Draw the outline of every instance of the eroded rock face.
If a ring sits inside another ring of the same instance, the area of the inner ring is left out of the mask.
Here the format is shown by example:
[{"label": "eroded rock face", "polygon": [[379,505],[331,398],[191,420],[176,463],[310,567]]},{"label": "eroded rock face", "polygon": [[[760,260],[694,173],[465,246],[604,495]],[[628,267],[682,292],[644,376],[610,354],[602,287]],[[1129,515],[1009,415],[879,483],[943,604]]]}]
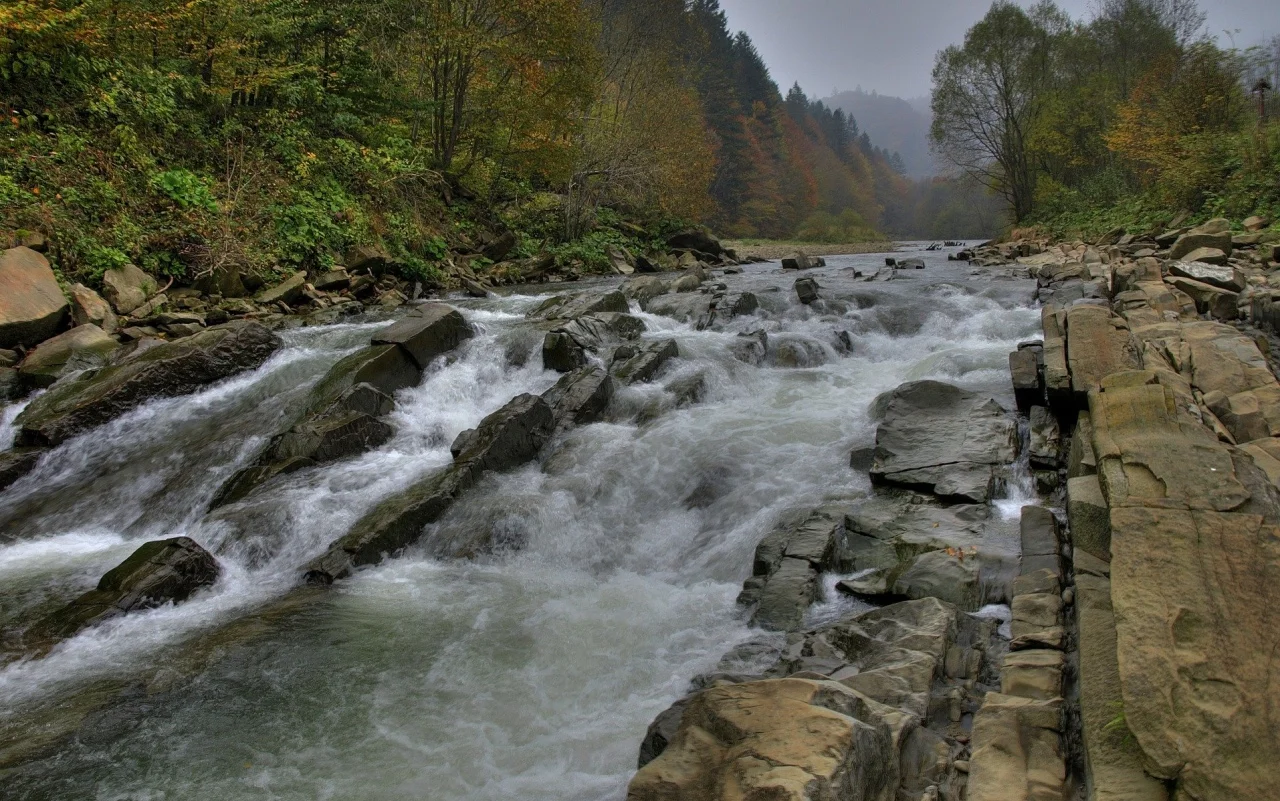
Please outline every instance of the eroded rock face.
[{"label": "eroded rock face", "polygon": [[104,575],[97,587],[35,625],[26,637],[38,644],[68,638],[89,627],[136,610],[154,608],[165,604],[183,602],[199,589],[212,585],[221,573],[216,559],[189,537],[177,538],[146,543],[118,566]]},{"label": "eroded rock face", "polygon": [[832,683],[789,679],[719,687],[703,692],[688,703],[675,738],[662,755],[645,766],[633,779],[627,793],[628,801],[679,801],[772,799],[787,801],[888,801],[898,782],[894,729],[900,724],[892,712],[848,689]]},{"label": "eroded rock face", "polygon": [[886,400],[884,419],[877,432],[876,453],[871,475],[873,481],[924,489],[945,498],[983,503],[991,498],[998,469],[1014,461],[1017,456],[1018,442],[1015,422],[995,400],[935,381],[922,381],[901,385]]},{"label": "eroded rock face", "polygon": [[209,329],[178,341],[159,345],[125,362],[58,385],[31,403],[17,419],[19,444],[38,446],[55,446],[84,431],[104,423],[153,399],[183,395],[241,372],[259,367],[283,344],[278,337],[260,324],[240,321]]},{"label": "eroded rock face", "polygon": [[68,314],[68,304],[45,257],[30,248],[20,247],[0,252],[0,348],[35,345],[55,335]]}]

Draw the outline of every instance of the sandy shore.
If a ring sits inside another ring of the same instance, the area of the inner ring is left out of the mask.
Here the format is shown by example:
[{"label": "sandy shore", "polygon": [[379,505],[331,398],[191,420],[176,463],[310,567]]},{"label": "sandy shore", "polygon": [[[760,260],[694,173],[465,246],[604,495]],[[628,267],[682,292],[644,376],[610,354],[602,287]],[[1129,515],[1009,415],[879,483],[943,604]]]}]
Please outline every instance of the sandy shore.
[{"label": "sandy shore", "polygon": [[765,242],[725,240],[722,244],[737,251],[740,256],[756,256],[771,260],[780,259],[798,252],[808,256],[827,256],[891,252],[896,251],[896,244],[890,241],[835,244],[776,241]]}]

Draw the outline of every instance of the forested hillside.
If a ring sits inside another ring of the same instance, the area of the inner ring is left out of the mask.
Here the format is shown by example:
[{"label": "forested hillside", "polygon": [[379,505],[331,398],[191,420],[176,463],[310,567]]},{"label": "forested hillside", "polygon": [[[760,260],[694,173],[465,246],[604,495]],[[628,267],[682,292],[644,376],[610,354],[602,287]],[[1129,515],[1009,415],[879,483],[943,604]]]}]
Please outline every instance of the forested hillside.
[{"label": "forested hillside", "polygon": [[824,102],[843,111],[857,120],[861,128],[880,146],[897,155],[906,174],[915,179],[927,179],[939,173],[930,151],[930,119],[927,107],[923,112],[902,98],[859,89],[839,92]]},{"label": "forested hillside", "polygon": [[519,243],[508,258],[548,251],[561,265],[603,270],[609,244],[646,248],[654,237],[686,221],[703,221],[724,235],[848,239],[905,231],[910,186],[851,119],[794,91],[784,98],[746,35],[731,33],[716,0],[610,0],[586,4],[570,0],[268,0],[17,0],[0,7],[0,95],[7,134],[0,143],[0,230],[42,233],[61,274],[91,283],[107,269],[128,262],[182,280],[232,271],[257,273],[329,266],[353,245],[381,245],[415,278],[443,282],[450,254],[479,253],[484,243],[511,232]]},{"label": "forested hillside", "polygon": [[1005,198],[1016,222],[1041,224],[1052,233],[1098,234],[1119,226],[1147,232],[1182,212],[1194,218],[1227,217],[1238,220],[1257,214],[1273,220],[1280,216],[1280,104],[1265,102],[1280,81],[1280,37],[1267,46],[1243,51],[1222,49],[1205,34],[1205,17],[1193,0],[1103,0],[1090,20],[1074,20],[1050,1],[1026,10],[1011,2],[997,2],[960,44],[939,53],[934,73],[932,139],[945,159]]}]

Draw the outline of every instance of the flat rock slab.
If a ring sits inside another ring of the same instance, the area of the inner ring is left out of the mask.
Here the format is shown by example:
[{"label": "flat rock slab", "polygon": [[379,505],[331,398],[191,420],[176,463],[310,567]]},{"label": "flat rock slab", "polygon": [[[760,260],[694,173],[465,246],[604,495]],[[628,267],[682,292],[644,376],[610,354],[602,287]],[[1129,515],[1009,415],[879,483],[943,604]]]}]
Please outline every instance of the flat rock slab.
[{"label": "flat rock slab", "polygon": [[474,333],[458,310],[442,304],[427,304],[414,310],[410,315],[374,336],[371,345],[397,345],[412,359],[420,371],[426,369],[436,358],[455,349],[464,341],[472,337]]},{"label": "flat rock slab", "polygon": [[132,359],[73,381],[61,383],[31,403],[16,420],[19,431],[19,444],[37,446],[55,446],[86,430],[103,424],[154,399],[185,395],[223,379],[260,366],[283,345],[280,338],[258,323],[239,321],[203,331],[199,334],[152,348]]},{"label": "flat rock slab", "polygon": [[924,489],[946,499],[984,503],[992,497],[997,469],[1013,462],[1017,458],[1018,444],[1016,423],[1003,407],[993,399],[935,381],[922,381],[902,385],[888,396],[883,421],[877,431],[875,458],[870,473],[874,482]]}]

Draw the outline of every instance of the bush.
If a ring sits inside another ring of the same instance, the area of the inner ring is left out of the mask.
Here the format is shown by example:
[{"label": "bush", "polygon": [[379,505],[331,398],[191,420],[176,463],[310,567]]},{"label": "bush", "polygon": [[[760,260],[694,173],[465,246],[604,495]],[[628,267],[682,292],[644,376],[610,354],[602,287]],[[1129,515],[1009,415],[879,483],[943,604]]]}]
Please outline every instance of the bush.
[{"label": "bush", "polygon": [[151,180],[151,186],[183,209],[201,209],[211,212],[217,212],[218,206],[211,188],[211,182],[185,169],[173,169],[154,175]]}]

